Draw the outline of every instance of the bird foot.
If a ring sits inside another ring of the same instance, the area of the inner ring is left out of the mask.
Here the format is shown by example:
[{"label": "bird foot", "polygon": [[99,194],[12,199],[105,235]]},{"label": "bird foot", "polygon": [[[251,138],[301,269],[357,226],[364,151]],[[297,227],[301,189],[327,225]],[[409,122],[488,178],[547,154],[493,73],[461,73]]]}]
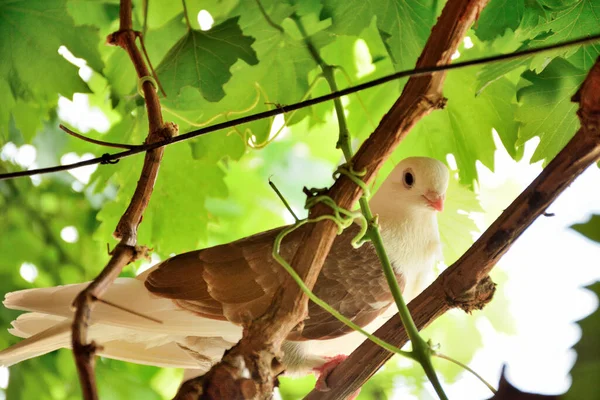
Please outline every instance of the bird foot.
[{"label": "bird foot", "polygon": [[[342,362],[347,358],[347,355],[338,355],[333,357],[325,357],[326,361],[322,366],[313,368],[313,370],[318,376],[317,383],[316,381],[315,387],[317,390],[325,392],[330,390],[330,388],[327,384],[327,378],[333,369],[334,369]],[[360,389],[347,398],[347,400],[354,400],[358,395],[360,393]]]}]

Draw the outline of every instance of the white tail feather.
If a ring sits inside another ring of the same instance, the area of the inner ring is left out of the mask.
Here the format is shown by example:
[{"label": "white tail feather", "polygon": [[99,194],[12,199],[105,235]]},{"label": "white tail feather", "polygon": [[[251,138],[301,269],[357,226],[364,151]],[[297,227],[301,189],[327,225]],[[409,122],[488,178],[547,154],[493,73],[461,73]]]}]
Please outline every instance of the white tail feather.
[{"label": "white tail feather", "polygon": [[[229,322],[202,318],[188,311],[180,309],[171,299],[160,298],[149,293],[140,280],[129,278],[118,278],[102,298],[106,300],[141,314],[150,316],[162,322],[158,323],[105,304],[97,304],[92,314],[92,321],[94,322],[159,334],[175,334],[183,336],[222,337],[226,340],[236,342],[241,338],[242,328]],[[32,289],[9,293],[5,297],[4,306],[8,308],[54,315],[66,318],[72,318],[73,314],[71,306],[74,299],[88,284],[84,283],[48,288]]]},{"label": "white tail feather", "polygon": [[[208,370],[212,364],[222,356],[222,352],[233,345],[219,338],[217,343],[214,338],[189,338],[140,332],[128,329],[99,324],[94,324],[89,331],[89,337],[101,345],[98,355],[125,361],[157,366],[194,369],[200,375]],[[71,329],[72,321],[59,317],[37,313],[29,313],[22,315],[13,322],[13,328],[9,330],[13,335],[26,339],[13,346],[0,352],[0,366],[10,366],[24,360],[42,355],[61,348],[71,348]],[[205,341],[212,346],[204,357],[193,357],[193,352],[187,351],[177,343],[181,343],[186,347],[199,351],[208,346],[201,344]]]},{"label": "white tail feather", "polygon": [[[206,370],[222,356],[222,352],[241,338],[241,328],[229,322],[207,319],[181,309],[171,300],[157,297],[149,293],[140,280],[128,278],[118,278],[103,298],[113,303],[144,315],[148,315],[162,322],[158,323],[100,302],[94,309],[88,336],[104,348],[97,353],[110,358],[150,365]],[[71,305],[78,293],[86,287],[86,283],[48,288],[24,290],[7,294],[4,301],[5,307],[30,312],[22,315],[13,322],[12,334],[26,339],[0,353],[0,365],[9,366],[24,360],[48,353],[62,347],[70,347],[71,341],[72,310]]]},{"label": "white tail feather", "polygon": [[47,329],[43,329],[48,321],[44,320],[40,326],[42,329],[26,339],[0,352],[0,366],[10,366],[24,360],[42,355],[68,345],[70,340],[71,324],[69,321],[59,322],[55,324]]}]

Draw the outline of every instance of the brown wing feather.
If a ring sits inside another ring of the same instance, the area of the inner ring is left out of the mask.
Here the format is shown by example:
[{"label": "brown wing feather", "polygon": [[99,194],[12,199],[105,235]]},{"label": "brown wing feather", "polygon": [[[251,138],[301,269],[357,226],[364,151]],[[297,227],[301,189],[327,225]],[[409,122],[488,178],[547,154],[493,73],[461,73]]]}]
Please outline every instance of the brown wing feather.
[{"label": "brown wing feather", "polygon": [[[315,294],[352,321],[360,326],[365,326],[386,310],[393,303],[393,298],[390,292],[378,258],[375,249],[369,241],[361,247],[355,250],[349,242],[358,233],[359,227],[355,225],[345,230],[335,241],[313,290]],[[290,340],[325,339],[335,338],[353,331],[329,313],[311,301],[308,307],[309,318],[304,321],[304,329],[299,333],[290,336]],[[405,285],[404,278],[399,273],[396,277],[402,290]]]},{"label": "brown wing feather", "polygon": [[[273,296],[285,277],[284,269],[270,256],[275,238],[282,228],[278,228],[230,243],[179,255],[165,261],[146,278],[145,284],[149,291],[160,296],[173,299],[181,307],[205,317],[216,319],[226,319],[236,323],[242,323],[263,314],[271,302]],[[361,326],[367,325],[391,304],[392,298],[373,247],[368,243],[357,249],[351,248],[350,241],[358,232],[358,226],[352,226],[335,239],[333,247],[313,290],[319,297]],[[304,330],[290,334],[289,340],[325,339],[336,337],[347,333],[352,330],[312,302],[309,305],[309,318],[305,321]],[[287,235],[282,245],[281,252],[284,258],[291,261],[298,247],[305,228],[301,228]],[[402,288],[405,282],[398,276]]]},{"label": "brown wing feather", "polygon": [[[282,283],[284,276],[280,266],[271,256],[273,244],[277,235],[284,228],[278,228],[251,236],[231,243],[178,255],[163,262],[146,279],[145,284],[149,292],[172,299],[181,307],[205,317],[216,319],[226,319],[236,323],[242,323],[261,315],[266,311],[276,290]],[[287,235],[282,245],[282,253],[286,259],[292,257],[298,246],[303,231],[299,230]]]}]

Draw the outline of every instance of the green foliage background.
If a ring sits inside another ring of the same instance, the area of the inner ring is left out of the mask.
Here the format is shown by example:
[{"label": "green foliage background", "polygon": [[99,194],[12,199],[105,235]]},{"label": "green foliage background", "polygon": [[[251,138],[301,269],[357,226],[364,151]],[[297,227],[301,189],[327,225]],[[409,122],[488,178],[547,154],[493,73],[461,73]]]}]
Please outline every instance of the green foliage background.
[{"label": "green foliage background", "polygon": [[[413,66],[445,1],[432,0],[344,0],[262,0],[262,4],[272,23],[268,23],[256,2],[244,0],[187,0],[190,27],[186,25],[180,1],[149,0],[146,18],[142,0],[134,2],[134,28],[143,31],[150,59],[155,66],[168,97],[161,99],[165,120],[176,122],[182,132],[324,94],[329,90],[290,16],[298,15],[321,56],[328,64],[340,66],[336,76],[340,88],[360,83]],[[303,210],[302,186],[320,187],[332,184],[331,173],[342,156],[335,148],[337,127],[330,102],[284,116],[289,130],[260,150],[248,145],[268,142],[275,121],[262,120],[167,147],[156,187],[139,232],[139,243],[150,246],[162,260],[172,254],[230,241],[285,223],[285,210],[266,183],[271,176],[296,210]],[[124,50],[103,45],[106,35],[118,29],[119,4],[117,0],[31,0],[26,2],[0,1],[0,143],[33,144],[37,150],[36,166],[55,165],[66,153],[102,155],[107,149],[64,135],[56,126],[71,122],[60,119],[59,95],[70,100],[76,93],[105,115],[110,127],[105,133],[91,129],[84,134],[101,140],[137,144],[147,135],[147,121],[133,68]],[[477,160],[493,170],[493,127],[512,158],[520,159],[524,142],[537,135],[541,140],[533,160],[550,160],[577,130],[578,122],[570,98],[600,52],[597,44],[540,54],[508,62],[449,72],[444,91],[449,106],[420,121],[383,171],[384,176],[400,158],[409,155],[428,155],[445,161],[448,153],[454,155],[458,166],[456,182],[452,182],[447,211],[439,217],[446,264],[452,263],[469,245],[476,225],[463,212],[482,211],[475,195]],[[93,278],[107,261],[106,244],[115,245],[111,234],[138,180],[142,157],[133,157],[96,169],[88,182],[82,182],[71,172],[0,182],[0,292],[85,281]],[[492,0],[469,35],[475,46],[459,48],[461,60],[549,44],[599,32],[600,1]],[[11,367],[7,399],[78,399],[79,389],[70,353],[65,350]],[[142,398],[155,399],[169,398],[177,386],[181,371],[160,369],[101,359],[97,367],[102,399]],[[448,313],[425,332],[466,363],[482,343],[475,321],[487,317],[497,329],[513,332],[501,312],[505,300],[501,288],[492,306],[472,317]],[[343,99],[350,130],[357,148],[397,98],[405,81],[370,89]],[[419,369],[389,365],[364,388],[361,399],[388,395],[398,374],[418,390],[424,379]],[[282,382],[283,398],[296,398],[312,388],[313,378]],[[19,267],[25,262],[34,264],[40,274],[32,285],[19,276]],[[215,19],[212,29],[201,32],[195,15],[206,9]],[[62,45],[88,65],[80,71],[57,52]],[[80,236],[76,243],[65,243],[59,234],[65,226],[75,226]],[[12,157],[1,157],[0,173],[23,168]],[[7,328],[18,313],[0,308],[0,325]],[[441,372],[448,381],[458,378],[459,369],[440,363]],[[0,334],[1,349],[18,341],[3,330]],[[123,272],[133,277],[139,263]],[[92,72],[89,79],[81,79],[88,67]],[[81,132],[81,120],[70,127]],[[453,324],[461,330],[443,329]]]}]

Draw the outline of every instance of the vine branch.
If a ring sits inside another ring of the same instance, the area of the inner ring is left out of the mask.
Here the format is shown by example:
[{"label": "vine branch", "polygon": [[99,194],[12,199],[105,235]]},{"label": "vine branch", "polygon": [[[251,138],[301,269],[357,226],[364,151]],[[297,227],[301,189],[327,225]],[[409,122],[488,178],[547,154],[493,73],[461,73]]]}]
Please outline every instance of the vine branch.
[{"label": "vine branch", "polygon": [[[244,336],[204,378],[202,399],[233,398],[266,398],[272,393],[275,377],[283,370],[279,360],[281,345],[291,330],[306,317],[307,309],[307,298],[290,276],[285,281],[274,297],[272,304],[265,314],[244,327]],[[425,76],[413,77],[407,82],[402,94],[371,136],[363,144],[352,160],[354,170],[365,171],[363,179],[367,185],[373,180],[378,170],[416,122],[434,109],[442,106],[445,102],[441,93],[445,72],[436,72]],[[487,0],[449,0],[446,5],[417,63],[417,67],[443,65],[450,62],[450,56],[454,53],[467,30],[476,19]],[[291,264],[309,289],[313,287],[334,239],[337,226],[331,220],[325,220],[308,226],[300,246],[296,252]],[[362,189],[348,177],[341,174],[327,194],[341,208],[349,210],[362,194]],[[311,208],[309,218],[313,219],[328,214],[328,207],[318,204]]]},{"label": "vine branch", "polygon": [[108,154],[95,158],[70,164],[0,174],[0,180],[58,172],[96,164],[103,164],[179,142],[191,139],[209,133],[243,124],[252,122],[308,107],[351,94],[406,77],[415,77],[426,76],[436,72],[441,72],[473,66],[510,60],[538,53],[586,44],[600,40],[600,34],[596,34],[585,37],[551,45],[504,54],[449,64],[450,60],[440,64],[432,64],[428,66],[420,66],[414,69],[397,72],[380,78],[324,95],[270,110],[246,116],[192,131],[175,137],[152,142],[147,142],[133,149],[117,153]]},{"label": "vine branch", "polygon": [[[565,147],[548,165],[542,172],[512,203],[459,260],[442,273],[430,286],[408,305],[418,327],[422,329],[453,307],[458,307],[468,312],[479,309],[489,301],[495,289],[488,275],[493,267],[531,223],[544,212],[551,203],[588,167],[600,159],[600,57],[573,98],[581,104],[578,113],[582,126]],[[312,391],[305,399],[310,400],[330,400],[344,398],[359,388],[393,355],[366,340],[328,376],[328,386],[332,389],[327,392]],[[374,334],[381,339],[397,347],[401,347],[407,342],[408,337],[398,317],[393,317]]]},{"label": "vine branch", "polygon": [[[137,229],[150,199],[164,150],[164,146],[147,150],[139,181],[127,209],[123,214],[113,234],[120,241],[112,252],[110,260],[100,274],[76,298],[74,302],[75,313],[72,330],[72,346],[84,399],[89,400],[98,400],[94,371],[94,358],[97,344],[87,342],[87,335],[92,311],[96,303],[111,285],[122,270],[124,266],[147,254],[147,248],[137,246]],[[108,44],[119,46],[127,52],[134,66],[139,79],[143,80],[142,88],[149,124],[149,131],[146,141],[146,145],[168,140],[176,134],[177,126],[171,123],[164,124],[158,96],[151,81],[143,78],[151,76],[147,66],[135,42],[140,33],[133,30],[132,21],[132,7],[131,0],[120,0],[120,29],[107,38]]]}]

